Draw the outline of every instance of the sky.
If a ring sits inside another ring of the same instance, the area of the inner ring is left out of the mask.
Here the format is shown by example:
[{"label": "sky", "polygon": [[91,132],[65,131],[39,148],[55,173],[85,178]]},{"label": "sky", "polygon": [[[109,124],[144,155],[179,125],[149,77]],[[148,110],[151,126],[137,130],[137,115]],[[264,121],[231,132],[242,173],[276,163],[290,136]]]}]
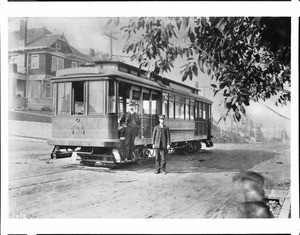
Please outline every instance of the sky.
[{"label": "sky", "polygon": [[[45,27],[52,32],[58,34],[64,34],[70,44],[83,53],[88,54],[91,48],[97,52],[108,53],[110,52],[110,39],[105,34],[112,32],[114,37],[119,39],[117,40],[113,40],[113,54],[122,55],[122,49],[125,42],[119,30],[113,24],[107,25],[109,18],[84,17],[80,18],[72,17],[54,17],[48,18],[30,17],[28,20],[28,28],[34,28]],[[256,122],[262,123],[266,128],[268,127],[272,128],[275,124],[277,128],[284,128],[290,133],[290,121],[283,118],[272,112],[263,105],[269,106],[277,112],[289,118],[290,118],[290,104],[283,107],[276,107],[274,98],[266,102],[254,103],[253,101],[250,106],[246,107],[246,111],[254,120]],[[199,76],[191,81],[187,79],[184,83],[191,86],[195,86],[195,82],[197,81],[201,90],[200,94],[214,101],[212,110],[214,119],[218,120],[223,111],[221,106],[219,106],[222,97],[219,95],[213,97],[213,91],[210,84],[216,82],[211,80],[206,74],[199,74]],[[166,77],[181,82],[181,76],[179,67],[186,61],[178,61],[175,65],[175,69],[170,73],[163,75]],[[19,22],[20,18],[9,18],[9,31],[14,31],[19,29]],[[129,18],[122,18],[123,22],[127,22]]]}]

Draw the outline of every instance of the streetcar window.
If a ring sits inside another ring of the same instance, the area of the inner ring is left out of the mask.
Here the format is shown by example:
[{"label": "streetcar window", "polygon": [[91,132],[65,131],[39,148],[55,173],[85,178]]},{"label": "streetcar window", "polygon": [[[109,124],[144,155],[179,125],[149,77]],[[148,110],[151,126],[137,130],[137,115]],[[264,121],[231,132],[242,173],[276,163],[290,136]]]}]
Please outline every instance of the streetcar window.
[{"label": "streetcar window", "polygon": [[128,68],[127,68],[120,66],[119,66],[118,70],[122,72],[128,73]]},{"label": "streetcar window", "polygon": [[185,119],[188,120],[190,119],[190,99],[186,99],[185,112]]},{"label": "streetcar window", "polygon": [[116,97],[115,86],[115,82],[113,81],[109,81],[108,86],[108,113],[115,113],[116,111]]},{"label": "streetcar window", "polygon": [[70,110],[71,92],[71,83],[58,83],[58,93],[57,102],[58,100],[57,114],[70,114]]},{"label": "streetcar window", "polygon": [[151,130],[153,130],[153,127],[159,124],[159,122],[157,118],[157,114],[160,114],[161,110],[159,110],[160,105],[159,105],[161,102],[160,97],[158,93],[159,92],[153,91],[151,93],[151,109],[152,123]]},{"label": "streetcar window", "polygon": [[53,91],[52,89],[53,93],[53,104],[54,110],[53,108],[54,114],[55,115],[57,115],[57,88],[58,84],[57,83],[53,83]]},{"label": "streetcar window", "polygon": [[152,92],[151,105],[151,109],[152,115],[154,115],[158,114],[158,107],[157,103],[158,105],[159,96],[157,92]]},{"label": "streetcar window", "polygon": [[199,102],[197,101],[195,101],[195,119],[198,120],[198,113],[199,109],[198,111],[199,107]]},{"label": "streetcar window", "polygon": [[185,98],[184,97],[180,97],[180,110],[181,108],[180,113],[180,119],[185,119]]},{"label": "streetcar window", "polygon": [[[132,103],[133,101],[136,105],[136,109],[137,113],[140,113],[140,109],[139,104],[141,92],[140,92],[139,88],[137,88],[135,87],[132,91]],[[129,108],[128,106],[127,109]]]},{"label": "streetcar window", "polygon": [[145,115],[150,115],[150,92],[148,93],[143,92],[143,109],[142,114]]},{"label": "streetcar window", "polygon": [[184,119],[185,114],[184,111],[184,106],[185,98],[180,96],[176,96],[175,99],[175,117],[180,119]]},{"label": "streetcar window", "polygon": [[89,90],[88,95],[89,99],[89,114],[104,114],[104,99],[105,89],[105,85],[104,81],[90,81],[89,84]]},{"label": "streetcar window", "polygon": [[134,90],[133,91],[132,99],[138,101],[140,100],[140,91]]},{"label": "streetcar window", "polygon": [[85,101],[84,82],[73,82],[72,85],[73,96],[74,105],[72,108],[72,114],[77,114],[77,115],[86,113],[85,112]]},{"label": "streetcar window", "polygon": [[143,89],[142,99],[143,97],[142,118],[142,138],[150,138],[151,134],[151,117],[150,102],[151,104],[150,97],[150,91],[145,89],[144,91]]},{"label": "streetcar window", "polygon": [[202,119],[203,117],[203,103],[201,102],[199,102],[199,119]]},{"label": "streetcar window", "polygon": [[190,105],[190,120],[194,120],[194,109],[195,111],[194,106],[194,100],[189,101],[191,102]]},{"label": "streetcar window", "polygon": [[169,94],[169,118],[173,118],[175,117],[174,114],[174,102],[175,98],[173,94]]},{"label": "streetcar window", "polygon": [[203,119],[207,119],[206,112],[207,114],[207,104],[203,103]]},{"label": "streetcar window", "polygon": [[180,118],[180,103],[179,102],[175,102],[175,116],[176,118]]},{"label": "streetcar window", "polygon": [[167,118],[168,116],[168,93],[163,92],[165,93],[163,93],[162,108],[162,114],[166,116]]},{"label": "streetcar window", "polygon": [[138,72],[135,70],[130,70],[130,74],[137,76],[138,76]]},{"label": "streetcar window", "polygon": [[119,86],[119,99],[118,106],[119,112],[118,116],[120,117],[122,114],[122,113],[126,112],[126,104],[129,104],[130,99],[130,95],[131,85],[125,83],[121,83],[120,81]]}]

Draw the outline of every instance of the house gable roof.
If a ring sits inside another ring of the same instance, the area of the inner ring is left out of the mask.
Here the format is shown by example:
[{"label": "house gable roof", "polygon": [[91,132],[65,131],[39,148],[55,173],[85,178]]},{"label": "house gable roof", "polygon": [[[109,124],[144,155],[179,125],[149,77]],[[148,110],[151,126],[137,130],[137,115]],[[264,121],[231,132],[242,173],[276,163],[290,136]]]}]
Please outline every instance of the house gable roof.
[{"label": "house gable roof", "polygon": [[38,28],[34,29],[29,29],[27,32],[27,43],[25,47],[20,47],[19,42],[19,31],[17,31],[10,33],[9,38],[9,46],[8,46],[10,51],[15,50],[33,49],[48,48],[52,47],[54,43],[58,40],[64,41],[66,44],[70,52],[70,56],[74,55],[74,56],[91,61],[91,58],[88,56],[83,54],[69,44],[69,43],[63,34],[53,34],[52,32],[45,28]]},{"label": "house gable roof", "polygon": [[44,36],[28,44],[27,44],[25,48],[31,48],[46,47],[50,47],[58,40],[62,40],[66,41],[63,35],[57,34],[48,34]]},{"label": "house gable roof", "polygon": [[[45,36],[46,35],[53,34],[53,33],[45,28],[35,28],[33,29],[28,29],[27,34],[27,45],[29,45],[33,42]],[[14,31],[9,34],[9,49],[13,49],[20,48],[19,41],[20,36],[19,31]]]}]

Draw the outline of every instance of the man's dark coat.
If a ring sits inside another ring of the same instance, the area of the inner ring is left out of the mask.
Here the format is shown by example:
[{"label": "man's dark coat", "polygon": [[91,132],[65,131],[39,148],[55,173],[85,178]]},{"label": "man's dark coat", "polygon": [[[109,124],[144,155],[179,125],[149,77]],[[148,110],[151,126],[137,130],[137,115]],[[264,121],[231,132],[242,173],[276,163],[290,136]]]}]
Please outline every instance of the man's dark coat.
[{"label": "man's dark coat", "polygon": [[134,125],[130,127],[139,127],[140,125],[140,120],[138,115],[135,111],[132,115],[130,112],[125,112],[127,113],[123,113],[120,119],[120,125],[126,124],[124,125],[127,126],[130,124],[131,120],[132,121]]},{"label": "man's dark coat", "polygon": [[156,145],[155,146],[154,148],[165,149],[167,149],[167,145],[169,145],[171,144],[170,135],[169,127],[168,127],[165,125],[163,125],[163,129],[160,125],[158,125],[154,127],[152,138],[152,144]]}]

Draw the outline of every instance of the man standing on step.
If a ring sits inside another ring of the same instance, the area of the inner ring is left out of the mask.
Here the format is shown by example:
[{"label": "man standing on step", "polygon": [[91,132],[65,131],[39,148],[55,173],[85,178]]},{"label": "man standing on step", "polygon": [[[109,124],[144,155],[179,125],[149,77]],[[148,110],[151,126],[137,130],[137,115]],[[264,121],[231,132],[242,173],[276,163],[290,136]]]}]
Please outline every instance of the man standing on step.
[{"label": "man standing on step", "polygon": [[140,120],[138,115],[135,110],[135,103],[130,103],[129,106],[129,111],[125,113],[123,113],[120,119],[119,124],[125,127],[125,131],[124,138],[125,136],[124,145],[124,156],[125,160],[131,160],[131,156],[132,152],[134,149],[134,142],[135,138],[138,134],[138,130],[140,125]]},{"label": "man standing on step", "polygon": [[170,147],[171,139],[170,141],[170,136],[169,127],[168,127],[164,124],[165,116],[163,115],[159,115],[159,122],[160,124],[154,127],[152,138],[153,150],[154,148],[156,159],[156,169],[155,174],[160,174],[158,173],[162,172],[167,175],[166,168],[166,158],[168,150]]}]

